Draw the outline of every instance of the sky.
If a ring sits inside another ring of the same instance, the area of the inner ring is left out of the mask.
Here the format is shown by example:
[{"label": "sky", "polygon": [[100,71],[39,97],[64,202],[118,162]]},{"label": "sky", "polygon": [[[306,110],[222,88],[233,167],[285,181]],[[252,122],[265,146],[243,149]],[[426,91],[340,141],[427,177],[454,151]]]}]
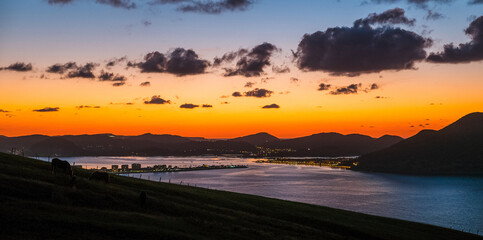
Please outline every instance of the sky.
[{"label": "sky", "polygon": [[267,132],[281,138],[299,137],[322,132],[356,133],[379,137],[387,134],[409,137],[424,129],[440,129],[463,116],[483,109],[483,1],[479,0],[327,0],[203,0],[1,0],[0,8],[0,135],[15,136],[34,134],[56,135],[110,133],[123,135],[156,134],[173,134],[192,137],[227,138],[262,132]]}]

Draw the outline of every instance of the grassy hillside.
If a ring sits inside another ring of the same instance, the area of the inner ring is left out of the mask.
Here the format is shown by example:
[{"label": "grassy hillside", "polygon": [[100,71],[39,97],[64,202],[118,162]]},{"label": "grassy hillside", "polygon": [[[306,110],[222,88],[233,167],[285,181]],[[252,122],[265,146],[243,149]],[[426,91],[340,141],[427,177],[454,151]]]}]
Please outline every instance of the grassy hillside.
[{"label": "grassy hillside", "polygon": [[[89,170],[76,170],[77,179],[76,188],[72,187],[68,175],[51,175],[49,163],[27,158],[0,153],[0,225],[0,233],[3,239],[184,239],[385,239],[477,239],[477,236],[443,228],[311,205],[241,194],[171,184],[152,182],[120,176],[112,176],[110,184],[87,181]],[[139,191],[146,191],[148,195],[147,203],[143,208],[138,202]]]}]

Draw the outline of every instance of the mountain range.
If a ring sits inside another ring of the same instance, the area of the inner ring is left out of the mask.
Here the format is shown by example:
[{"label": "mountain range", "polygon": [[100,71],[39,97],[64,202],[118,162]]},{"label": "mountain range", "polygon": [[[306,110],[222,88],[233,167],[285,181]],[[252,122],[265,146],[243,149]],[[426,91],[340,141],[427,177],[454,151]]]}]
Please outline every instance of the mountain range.
[{"label": "mountain range", "polygon": [[438,131],[432,130],[422,130],[417,134],[384,149],[365,154],[358,158],[358,166],[354,169],[358,170],[382,172],[410,174],[483,174],[483,113],[479,112],[475,112],[465,116],[444,128]]},{"label": "mountain range", "polygon": [[32,135],[16,137],[10,137],[0,136],[0,152],[10,152],[32,156],[107,156],[111,155],[120,156],[138,155],[145,156],[153,156],[180,155],[184,156],[210,154],[240,154],[253,157],[262,156],[266,157],[293,156],[354,156],[382,149],[403,140],[402,138],[395,136],[385,136],[377,138],[356,134],[343,135],[338,133],[321,133],[299,138],[287,139],[281,139],[263,132],[236,138],[223,140],[184,137],[175,135],[167,135],[145,134],[137,136],[126,136],[110,134],[78,135],[51,136],[41,135]]}]

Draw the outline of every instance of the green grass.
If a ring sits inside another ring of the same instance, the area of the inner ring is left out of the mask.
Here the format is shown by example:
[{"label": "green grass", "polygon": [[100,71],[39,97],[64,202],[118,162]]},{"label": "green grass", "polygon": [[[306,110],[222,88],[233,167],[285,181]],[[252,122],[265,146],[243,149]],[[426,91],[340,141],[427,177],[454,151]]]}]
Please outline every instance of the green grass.
[{"label": "green grass", "polygon": [[[70,183],[70,177],[61,174],[51,175],[49,163],[32,159],[0,153],[0,238],[5,239],[228,239],[390,239],[482,239],[474,235],[434,226],[374,216],[318,206],[255,196],[172,184],[154,182],[126,177],[111,175],[111,183],[93,182],[87,179],[91,172],[83,169],[74,169],[78,180],[74,189]],[[138,204],[139,191],[146,191],[148,195],[147,205],[143,207]]]}]

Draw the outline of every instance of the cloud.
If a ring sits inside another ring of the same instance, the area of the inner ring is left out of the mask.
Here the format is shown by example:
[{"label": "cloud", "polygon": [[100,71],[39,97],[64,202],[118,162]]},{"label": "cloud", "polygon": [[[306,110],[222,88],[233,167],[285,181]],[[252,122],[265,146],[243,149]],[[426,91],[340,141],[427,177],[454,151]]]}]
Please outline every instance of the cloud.
[{"label": "cloud", "polygon": [[46,72],[53,73],[57,73],[62,74],[68,70],[76,69],[77,67],[76,63],[74,62],[68,62],[64,64],[56,64],[52,65],[47,68]]},{"label": "cloud", "polygon": [[151,24],[152,26],[152,22],[148,20],[143,20],[141,23],[146,27],[150,26]]},{"label": "cloud", "polygon": [[151,86],[149,81],[145,81],[147,82],[143,82],[139,85],[142,87],[146,87]]},{"label": "cloud", "polygon": [[0,113],[6,113],[11,112],[6,110],[1,109],[0,108]]},{"label": "cloud", "polygon": [[114,66],[120,63],[121,62],[128,60],[127,59],[127,57],[122,57],[120,58],[114,58],[108,61],[108,63],[106,65],[107,68],[109,68]]},{"label": "cloud", "polygon": [[298,46],[297,52],[294,52],[295,61],[299,69],[306,71],[324,71],[336,76],[341,75],[352,77],[365,73],[371,73],[380,72],[386,70],[397,70],[414,69],[414,62],[426,59],[426,53],[424,48],[431,46],[433,40],[424,38],[416,33],[402,29],[389,26],[374,28],[370,26],[364,25],[357,27],[356,24],[352,27],[339,27],[329,28],[325,31],[320,31],[310,34],[305,34]]},{"label": "cloud", "polygon": [[273,66],[272,69],[273,72],[276,73],[290,73],[290,68],[286,66]]},{"label": "cloud", "polygon": [[456,48],[452,43],[444,45],[444,49],[442,52],[432,53],[428,56],[427,61],[435,63],[467,63],[473,61],[479,61],[483,60],[483,16],[480,16],[471,22],[469,26],[464,32],[471,38],[470,42],[459,44]]},{"label": "cloud", "polygon": [[331,86],[330,84],[320,83],[319,86],[318,91],[322,91],[329,90]]},{"label": "cloud", "polygon": [[101,73],[98,78],[100,82],[101,81],[109,81],[113,82],[112,85],[116,87],[125,85],[126,81],[127,80],[125,76],[119,75],[118,74],[114,75],[114,73],[112,73],[101,71]]},{"label": "cloud", "polygon": [[205,108],[212,108],[213,106],[209,104],[203,104],[202,107]]},{"label": "cloud", "polygon": [[300,80],[298,78],[292,77],[290,79],[291,84],[292,83],[298,83]]},{"label": "cloud", "polygon": [[248,53],[248,50],[246,49],[239,49],[238,51],[230,52],[224,54],[221,58],[217,57],[215,57],[213,62],[213,66],[216,67],[224,63],[229,63],[236,59],[238,57],[240,57]]},{"label": "cloud", "polygon": [[357,84],[351,84],[348,86],[344,87],[340,87],[336,88],[336,90],[330,92],[331,95],[335,95],[350,94],[357,94],[360,87],[361,87],[361,83]]},{"label": "cloud", "polygon": [[98,64],[92,63],[87,63],[83,66],[81,66],[76,68],[68,73],[67,76],[69,78],[95,78],[95,76],[92,71],[94,70],[97,65]]},{"label": "cloud", "polygon": [[148,54],[144,57],[144,62],[136,63],[128,62],[128,67],[137,67],[141,69],[141,72],[150,73],[155,72],[162,73],[164,72],[174,74],[178,76],[190,75],[199,74],[205,73],[206,68],[211,65],[207,60],[199,59],[198,55],[194,51],[190,49],[186,50],[183,48],[177,48],[170,52],[169,54],[165,55],[156,51]]},{"label": "cloud", "polygon": [[169,104],[172,102],[169,100],[165,100],[160,97],[160,95],[154,95],[156,96],[152,96],[150,100],[148,100],[144,101],[144,104]]},{"label": "cloud", "polygon": [[424,18],[424,19],[429,20],[436,20],[444,18],[444,14],[443,16],[442,14],[437,12],[433,12],[432,10],[427,10],[427,14]]},{"label": "cloud", "polygon": [[46,108],[32,110],[35,112],[55,112],[59,111],[60,108],[58,107],[44,107]]},{"label": "cloud", "polygon": [[401,24],[411,26],[413,26],[416,20],[414,19],[408,19],[405,15],[405,10],[400,8],[393,8],[395,9],[390,9],[380,14],[373,13],[368,15],[368,17],[361,19],[356,20],[354,23],[354,27],[356,27],[367,26],[375,24]]},{"label": "cloud", "polygon": [[180,105],[180,108],[189,109],[193,109],[199,107],[199,105],[197,105],[189,103],[185,103],[185,104]]},{"label": "cloud", "polygon": [[472,0],[467,4],[483,4],[483,0]]},{"label": "cloud", "polygon": [[380,4],[381,3],[394,3],[404,1],[408,4],[414,5],[418,7],[423,9],[427,9],[429,3],[440,4],[445,4],[453,2],[453,0],[371,0],[371,2]]},{"label": "cloud", "polygon": [[257,83],[253,82],[246,82],[244,86],[244,87],[251,88]]},{"label": "cloud", "polygon": [[81,106],[76,106],[76,109],[86,109],[95,108],[97,109],[102,107],[98,106],[84,105],[79,105]]},{"label": "cloud", "polygon": [[374,90],[379,89],[379,85],[375,83],[373,83],[372,85],[371,83],[370,90]]},{"label": "cloud", "polygon": [[243,95],[239,92],[233,92],[232,95],[234,97],[242,97]]},{"label": "cloud", "polygon": [[240,56],[240,58],[237,62],[235,68],[225,68],[225,76],[234,76],[239,75],[249,77],[259,76],[264,73],[264,68],[271,65],[270,58],[274,52],[280,50],[274,45],[266,42],[257,46],[252,49],[244,54]]},{"label": "cloud", "polygon": [[151,5],[162,4],[181,4],[177,9],[178,11],[187,12],[194,12],[208,14],[219,14],[226,11],[244,11],[248,9],[255,2],[252,0],[206,0],[202,1],[198,0],[154,0],[150,2]]},{"label": "cloud", "polygon": [[262,89],[256,88],[254,90],[248,91],[244,93],[244,96],[249,97],[254,97],[261,98],[270,97],[272,93],[274,92],[266,89]]},{"label": "cloud", "polygon": [[281,107],[277,104],[269,104],[271,105],[266,105],[261,108],[263,109],[277,109]]},{"label": "cloud", "polygon": [[112,86],[117,87],[122,86],[126,84],[126,82],[122,81],[124,82],[114,82],[112,85]]},{"label": "cloud", "polygon": [[22,72],[31,71],[32,69],[32,64],[30,63],[27,64],[22,62],[16,62],[18,63],[14,63],[6,67],[0,68],[0,70],[9,70]]},{"label": "cloud", "polygon": [[[95,3],[107,5],[118,8],[131,9],[132,9],[136,8],[136,4],[130,0],[95,0]],[[72,3],[75,1],[79,1],[77,0],[48,0],[48,3],[52,5],[63,5]]]}]

